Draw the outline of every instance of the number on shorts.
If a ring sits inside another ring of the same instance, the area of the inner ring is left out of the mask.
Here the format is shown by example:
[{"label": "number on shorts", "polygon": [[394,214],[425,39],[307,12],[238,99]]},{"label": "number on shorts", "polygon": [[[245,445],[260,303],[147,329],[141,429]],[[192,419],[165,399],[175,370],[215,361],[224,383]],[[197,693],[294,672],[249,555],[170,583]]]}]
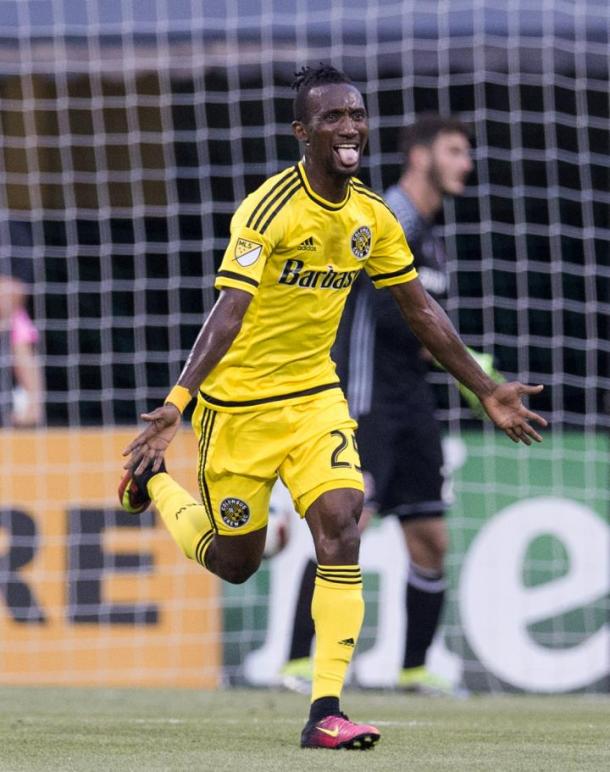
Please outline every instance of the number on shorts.
[{"label": "number on shorts", "polygon": [[[340,455],[345,451],[348,446],[349,441],[345,433],[340,430],[335,430],[331,432],[331,436],[335,436],[339,438],[339,443],[332,453],[331,456],[331,467],[336,468],[348,468],[352,467],[351,462],[340,459]],[[356,438],[354,433],[351,433],[351,439],[354,450],[358,456],[358,450]],[[354,468],[359,472],[362,471],[360,466],[354,464]]]},{"label": "number on shorts", "polygon": [[348,461],[343,461],[339,459],[340,454],[348,447],[348,439],[342,431],[338,430],[330,431],[331,436],[335,436],[340,439],[339,443],[332,453],[331,456],[331,467],[338,468],[351,467],[351,463]]}]

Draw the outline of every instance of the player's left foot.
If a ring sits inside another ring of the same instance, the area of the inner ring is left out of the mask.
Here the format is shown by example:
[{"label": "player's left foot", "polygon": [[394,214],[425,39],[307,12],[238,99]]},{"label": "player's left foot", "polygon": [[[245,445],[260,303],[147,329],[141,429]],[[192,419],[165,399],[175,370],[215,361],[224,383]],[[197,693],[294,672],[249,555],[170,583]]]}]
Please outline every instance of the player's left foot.
[{"label": "player's left foot", "polygon": [[141,475],[134,475],[131,471],[127,471],[119,484],[118,493],[119,500],[122,508],[131,514],[138,514],[145,511],[151,505],[151,500],[147,490],[147,484],[151,477],[158,473],[167,472],[163,461],[157,473],[147,469]]},{"label": "player's left foot", "polygon": [[380,738],[380,733],[378,729],[370,725],[358,724],[350,721],[344,713],[337,715],[328,716],[320,720],[308,721],[301,734],[301,748],[314,748],[360,750],[371,749]]},{"label": "player's left foot", "polygon": [[312,662],[310,657],[291,660],[285,663],[280,673],[282,685],[286,688],[297,693],[308,695],[311,691],[312,683]]},{"label": "player's left foot", "polygon": [[468,692],[460,688],[448,680],[429,671],[425,666],[411,668],[400,670],[397,686],[399,690],[427,696],[466,697]]}]

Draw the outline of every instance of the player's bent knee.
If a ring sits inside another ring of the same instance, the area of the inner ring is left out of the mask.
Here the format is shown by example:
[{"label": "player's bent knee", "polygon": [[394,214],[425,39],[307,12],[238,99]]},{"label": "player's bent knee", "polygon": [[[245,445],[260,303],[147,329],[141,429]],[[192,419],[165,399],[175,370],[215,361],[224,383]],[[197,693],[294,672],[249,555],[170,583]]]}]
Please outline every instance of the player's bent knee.
[{"label": "player's bent knee", "polygon": [[264,546],[266,529],[261,529],[242,536],[218,536],[214,539],[214,543],[210,548],[205,562],[209,569],[222,579],[233,584],[241,584],[248,580],[257,570],[261,562]]},{"label": "player's bent knee", "polygon": [[332,534],[321,533],[316,540],[316,549],[319,561],[324,564],[352,563],[357,561],[358,557],[360,542],[360,534],[356,524],[353,522],[340,531]]},{"label": "player's bent knee", "polygon": [[256,571],[260,563],[254,565],[250,564],[234,565],[226,565],[218,572],[222,579],[232,584],[241,584],[247,581]]},{"label": "player's bent knee", "polygon": [[331,527],[335,525],[340,528],[349,521],[357,522],[361,514],[363,503],[363,495],[360,490],[348,489],[331,490],[324,493],[315,500],[306,512],[306,519],[317,519]]},{"label": "player's bent knee", "polygon": [[362,493],[356,490],[346,489],[327,492],[314,502],[306,514],[306,518],[314,539],[319,562],[331,564],[356,562],[359,550],[360,536],[357,523],[362,507]]}]

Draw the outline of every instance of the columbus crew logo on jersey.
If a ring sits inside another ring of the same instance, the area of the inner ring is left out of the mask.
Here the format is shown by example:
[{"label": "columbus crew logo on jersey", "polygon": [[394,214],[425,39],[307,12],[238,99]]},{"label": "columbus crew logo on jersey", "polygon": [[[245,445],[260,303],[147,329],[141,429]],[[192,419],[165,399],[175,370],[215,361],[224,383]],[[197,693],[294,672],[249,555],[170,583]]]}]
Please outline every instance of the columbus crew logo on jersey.
[{"label": "columbus crew logo on jersey", "polygon": [[226,525],[232,528],[237,528],[247,523],[250,517],[250,512],[248,504],[240,499],[231,497],[223,499],[220,505],[220,512],[222,519]]},{"label": "columbus crew logo on jersey", "polygon": [[351,238],[351,250],[355,257],[359,259],[364,259],[369,255],[371,248],[371,230],[366,226],[361,226],[353,234]]}]

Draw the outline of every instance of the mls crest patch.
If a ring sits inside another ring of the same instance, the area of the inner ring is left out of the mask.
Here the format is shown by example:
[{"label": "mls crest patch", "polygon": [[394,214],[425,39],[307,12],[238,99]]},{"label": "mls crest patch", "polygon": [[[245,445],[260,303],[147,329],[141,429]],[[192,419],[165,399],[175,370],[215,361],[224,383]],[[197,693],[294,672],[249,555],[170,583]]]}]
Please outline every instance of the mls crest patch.
[{"label": "mls crest patch", "polygon": [[250,512],[248,504],[240,499],[231,497],[223,499],[220,505],[220,512],[223,522],[231,528],[237,528],[247,523],[250,517]]},{"label": "mls crest patch", "polygon": [[366,226],[362,226],[353,233],[351,240],[351,250],[355,257],[359,259],[363,259],[367,257],[371,248],[371,230]]},{"label": "mls crest patch", "polygon": [[259,257],[262,251],[262,245],[258,243],[241,238],[238,238],[235,249],[235,259],[240,266],[244,267],[248,267],[254,264]]}]

